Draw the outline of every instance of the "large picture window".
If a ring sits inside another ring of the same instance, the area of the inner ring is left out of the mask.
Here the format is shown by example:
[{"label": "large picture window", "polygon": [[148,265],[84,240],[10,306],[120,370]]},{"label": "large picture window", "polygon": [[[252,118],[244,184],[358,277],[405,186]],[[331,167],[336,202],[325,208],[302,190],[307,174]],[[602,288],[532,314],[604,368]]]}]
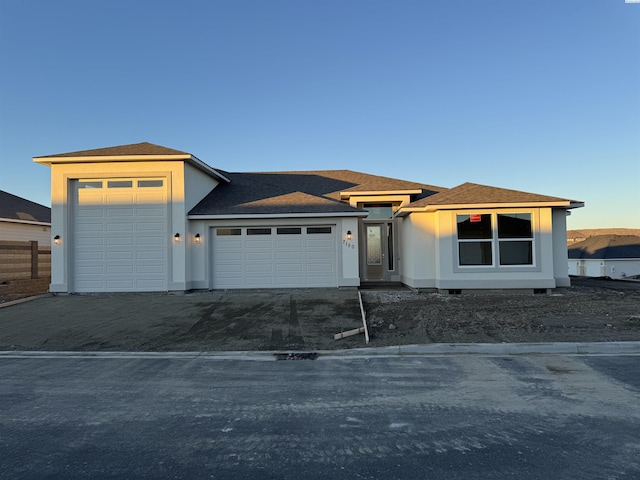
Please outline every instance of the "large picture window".
[{"label": "large picture window", "polygon": [[459,266],[496,266],[496,256],[500,266],[533,265],[533,237],[532,215],[528,213],[483,213],[481,214],[460,214],[456,215],[457,231],[458,256]]}]

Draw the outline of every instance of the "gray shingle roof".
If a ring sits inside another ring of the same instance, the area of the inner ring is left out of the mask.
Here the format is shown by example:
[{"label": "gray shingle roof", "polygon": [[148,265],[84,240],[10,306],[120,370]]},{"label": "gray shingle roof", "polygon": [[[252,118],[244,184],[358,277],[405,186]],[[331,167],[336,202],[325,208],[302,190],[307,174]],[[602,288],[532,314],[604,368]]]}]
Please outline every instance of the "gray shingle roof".
[{"label": "gray shingle roof", "polygon": [[640,237],[632,235],[600,235],[588,238],[584,241],[572,244],[568,248],[568,257],[574,259],[612,259],[635,258],[640,258]]},{"label": "gray shingle roof", "polygon": [[465,183],[449,190],[420,199],[406,206],[406,208],[413,208],[426,207],[430,205],[454,205],[477,204],[498,204],[503,203],[508,204],[531,203],[583,203],[577,201],[537,194],[501,188],[471,183]]},{"label": "gray shingle roof", "polygon": [[101,156],[122,156],[145,155],[175,155],[190,156],[189,153],[161,146],[145,142],[133,144],[88,150],[65,153],[35,157],[34,158],[74,157]]},{"label": "gray shingle roof", "polygon": [[0,191],[0,218],[15,220],[20,220],[47,223],[51,223],[51,210],[50,208],[11,194],[4,191]]},{"label": "gray shingle roof", "polygon": [[218,186],[190,211],[189,215],[230,215],[308,213],[353,213],[362,211],[340,201],[340,192],[375,191],[418,191],[430,194],[444,189],[416,183],[345,170],[324,170],[319,171],[266,172],[262,173],[222,173],[231,180],[230,184]]}]

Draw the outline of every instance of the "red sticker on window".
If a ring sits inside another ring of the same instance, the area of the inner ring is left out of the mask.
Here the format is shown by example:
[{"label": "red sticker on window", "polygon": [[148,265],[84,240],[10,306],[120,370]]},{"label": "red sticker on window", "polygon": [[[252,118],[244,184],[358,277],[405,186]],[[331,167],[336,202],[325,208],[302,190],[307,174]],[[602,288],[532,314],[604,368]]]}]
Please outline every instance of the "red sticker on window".
[{"label": "red sticker on window", "polygon": [[470,222],[473,223],[481,222],[481,215],[479,214],[473,214],[471,215],[470,216]]}]

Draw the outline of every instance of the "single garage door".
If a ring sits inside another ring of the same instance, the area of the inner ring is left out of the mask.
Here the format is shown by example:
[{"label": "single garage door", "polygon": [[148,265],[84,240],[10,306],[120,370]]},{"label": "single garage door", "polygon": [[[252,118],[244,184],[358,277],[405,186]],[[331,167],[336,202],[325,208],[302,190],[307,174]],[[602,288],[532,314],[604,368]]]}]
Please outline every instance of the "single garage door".
[{"label": "single garage door", "polygon": [[304,226],[216,228],[213,238],[213,288],[219,289],[234,288],[279,288],[312,287],[337,287],[336,244],[336,226],[331,226]]},{"label": "single garage door", "polygon": [[107,179],[84,179],[74,182],[73,224],[72,255],[72,291],[81,292],[166,291],[168,254],[167,187],[165,178],[111,178]]}]

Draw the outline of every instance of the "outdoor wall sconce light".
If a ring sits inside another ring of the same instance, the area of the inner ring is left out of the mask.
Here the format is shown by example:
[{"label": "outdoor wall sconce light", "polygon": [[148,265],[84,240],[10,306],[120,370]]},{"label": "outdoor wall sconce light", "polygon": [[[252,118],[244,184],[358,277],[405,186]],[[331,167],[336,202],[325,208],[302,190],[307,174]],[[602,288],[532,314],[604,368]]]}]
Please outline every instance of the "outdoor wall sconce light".
[{"label": "outdoor wall sconce light", "polygon": [[178,243],[179,241],[180,243],[180,238],[181,238],[179,233],[176,233],[174,236],[174,242]]},{"label": "outdoor wall sconce light", "polygon": [[347,240],[351,240],[352,238],[352,233],[349,229],[346,234],[346,236]]},{"label": "outdoor wall sconce light", "polygon": [[55,245],[59,245],[61,241],[61,237],[58,235],[56,235],[53,240]]},{"label": "outdoor wall sconce light", "polygon": [[199,233],[196,233],[194,239],[195,243],[198,243],[198,245],[201,241],[201,237]]}]

